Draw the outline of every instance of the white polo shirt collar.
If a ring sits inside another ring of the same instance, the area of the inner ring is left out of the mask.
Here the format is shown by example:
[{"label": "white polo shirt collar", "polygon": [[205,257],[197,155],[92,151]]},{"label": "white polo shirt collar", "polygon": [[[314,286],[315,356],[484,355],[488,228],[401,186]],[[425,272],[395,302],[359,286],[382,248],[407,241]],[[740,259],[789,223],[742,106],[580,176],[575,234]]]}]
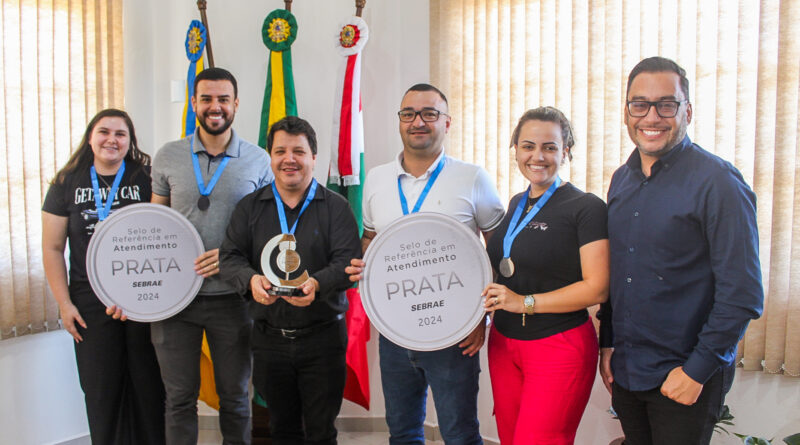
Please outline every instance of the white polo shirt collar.
[{"label": "white polo shirt collar", "polygon": [[396,177],[400,177],[405,175],[413,179],[419,179],[428,178],[436,168],[442,158],[446,155],[445,152],[444,147],[442,147],[439,156],[434,160],[428,168],[425,173],[418,178],[415,177],[404,169],[402,162],[404,158],[404,151],[399,152],[395,160]]}]

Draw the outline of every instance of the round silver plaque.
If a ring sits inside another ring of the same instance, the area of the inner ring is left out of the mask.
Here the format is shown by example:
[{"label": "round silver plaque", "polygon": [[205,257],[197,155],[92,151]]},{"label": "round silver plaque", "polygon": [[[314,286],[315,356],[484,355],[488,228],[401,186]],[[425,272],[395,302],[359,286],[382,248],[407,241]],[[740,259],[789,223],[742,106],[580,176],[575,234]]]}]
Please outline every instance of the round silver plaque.
[{"label": "round silver plaque", "polygon": [[408,349],[426,351],[443,349],[462,341],[483,320],[484,312],[481,291],[493,280],[489,258],[478,236],[454,218],[438,213],[421,212],[402,217],[377,235],[369,245],[364,258],[366,264],[362,280],[359,285],[366,314],[379,332],[393,342]]},{"label": "round silver plaque", "polygon": [[194,271],[194,259],[204,252],[202,240],[193,225],[178,212],[164,205],[142,203],[130,205],[116,211],[98,226],[89,243],[86,262],[87,275],[92,288],[100,300],[107,306],[117,305],[129,319],[136,321],[151,322],[165,319],[178,313],[193,300],[204,279]]}]

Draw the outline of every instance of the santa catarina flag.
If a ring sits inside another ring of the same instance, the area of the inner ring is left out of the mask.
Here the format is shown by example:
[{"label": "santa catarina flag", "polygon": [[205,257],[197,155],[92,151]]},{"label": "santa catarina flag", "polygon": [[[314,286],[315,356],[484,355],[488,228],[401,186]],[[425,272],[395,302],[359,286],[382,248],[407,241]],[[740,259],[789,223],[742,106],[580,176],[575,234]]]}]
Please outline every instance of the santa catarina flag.
[{"label": "santa catarina flag", "polygon": [[[346,197],[350,204],[359,225],[359,232],[363,232],[362,219],[362,197],[364,141],[363,119],[360,89],[361,69],[361,52],[368,39],[368,27],[362,18],[353,16],[344,21],[337,37],[337,49],[342,58],[338,72],[334,104],[332,147],[331,160],[329,170],[328,187]],[[370,396],[368,363],[367,359],[366,344],[370,337],[370,325],[363,308],[358,289],[352,288],[347,291],[349,307],[346,317],[349,338],[346,358],[347,366],[347,375],[344,398],[369,409]]]}]

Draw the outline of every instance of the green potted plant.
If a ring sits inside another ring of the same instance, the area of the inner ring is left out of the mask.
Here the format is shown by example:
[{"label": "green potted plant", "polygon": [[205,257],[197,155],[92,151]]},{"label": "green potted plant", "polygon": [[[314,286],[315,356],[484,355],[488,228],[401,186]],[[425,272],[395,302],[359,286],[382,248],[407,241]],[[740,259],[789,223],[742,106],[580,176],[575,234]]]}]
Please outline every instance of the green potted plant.
[{"label": "green potted plant", "polygon": [[[724,426],[734,426],[733,421],[734,417],[731,413],[729,408],[727,405],[723,405],[720,411],[719,420],[715,426],[713,431],[720,433],[731,434]],[[736,433],[732,433],[736,436],[741,439],[745,445],[777,445],[772,443],[774,439],[767,439],[750,435]],[[783,438],[784,443],[788,445],[800,445],[800,433]]]},{"label": "green potted plant", "polygon": [[[772,443],[774,439],[768,439],[735,433],[733,434],[740,438],[741,438],[745,445],[777,445]],[[800,433],[782,438],[783,442],[788,445],[800,445]]]}]

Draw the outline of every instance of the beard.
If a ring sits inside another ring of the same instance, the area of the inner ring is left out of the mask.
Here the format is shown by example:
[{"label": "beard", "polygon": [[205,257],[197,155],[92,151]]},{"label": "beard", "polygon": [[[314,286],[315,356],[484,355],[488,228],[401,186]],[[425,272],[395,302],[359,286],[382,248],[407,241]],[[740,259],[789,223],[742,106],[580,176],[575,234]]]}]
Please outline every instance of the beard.
[{"label": "beard", "polygon": [[205,131],[207,133],[214,136],[222,134],[229,129],[233,122],[233,117],[229,118],[227,113],[222,113],[222,125],[217,128],[209,127],[206,121],[208,115],[206,112],[198,121],[200,125]]},{"label": "beard", "polygon": [[415,136],[408,132],[401,134],[401,138],[403,141],[404,145],[412,149],[422,151],[430,149],[431,146],[435,145],[435,141],[431,131],[429,130],[427,131],[419,131],[415,132],[415,135],[423,134],[424,136],[422,140],[414,140]]}]

